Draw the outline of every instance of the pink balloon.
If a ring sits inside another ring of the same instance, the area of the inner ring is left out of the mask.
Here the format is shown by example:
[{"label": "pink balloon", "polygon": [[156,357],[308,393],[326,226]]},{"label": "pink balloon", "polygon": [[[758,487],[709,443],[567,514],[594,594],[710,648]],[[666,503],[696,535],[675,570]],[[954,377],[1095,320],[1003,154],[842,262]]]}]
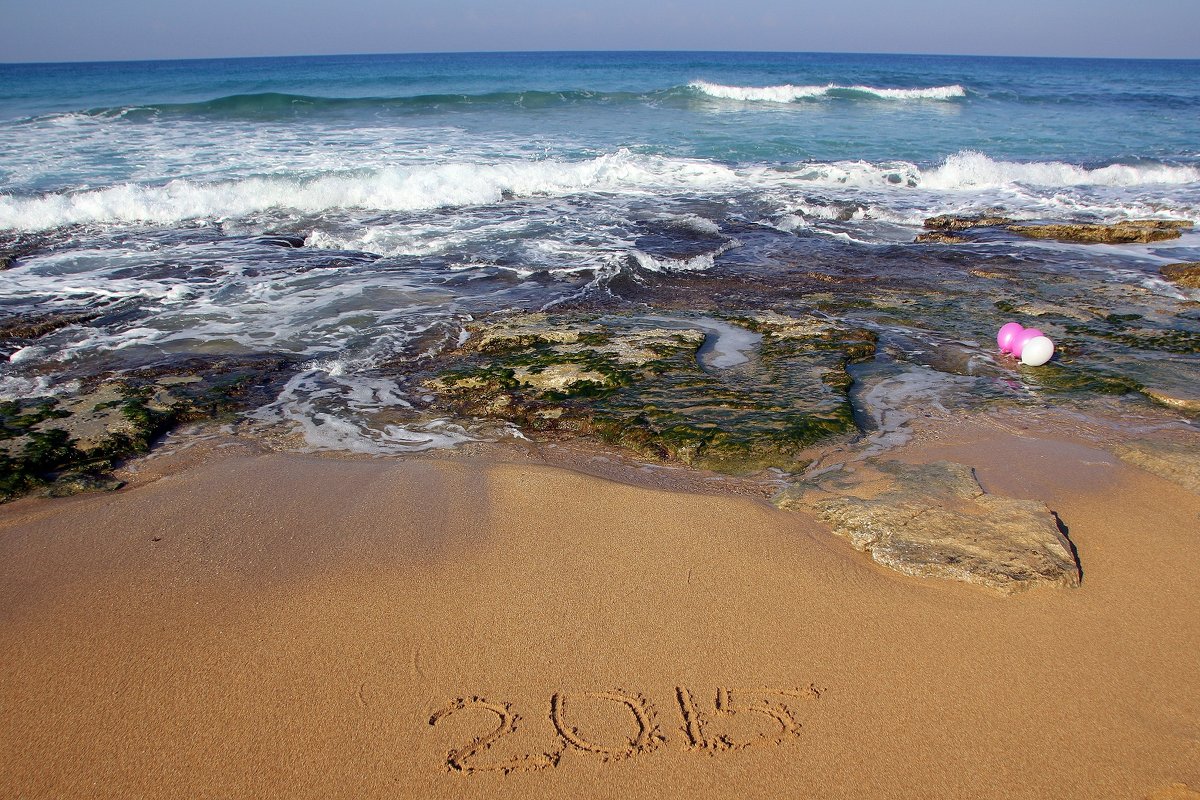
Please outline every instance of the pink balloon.
[{"label": "pink balloon", "polygon": [[1013,322],[1008,322],[999,329],[997,336],[997,343],[999,348],[1002,353],[1008,353],[1012,352],[1012,345],[1017,336],[1023,332],[1024,328],[1019,323]]},{"label": "pink balloon", "polygon": [[1029,328],[1022,331],[1015,339],[1013,343],[1011,352],[1015,357],[1020,358],[1026,343],[1035,338],[1046,335],[1036,328]]}]

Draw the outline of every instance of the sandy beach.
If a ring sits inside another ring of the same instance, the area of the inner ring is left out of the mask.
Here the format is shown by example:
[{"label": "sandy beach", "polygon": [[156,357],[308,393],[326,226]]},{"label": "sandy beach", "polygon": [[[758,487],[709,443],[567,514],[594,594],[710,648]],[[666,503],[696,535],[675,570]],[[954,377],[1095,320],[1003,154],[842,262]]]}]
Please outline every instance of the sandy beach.
[{"label": "sandy beach", "polygon": [[1079,554],[1083,584],[1005,596],[950,581],[915,579],[879,567],[806,513],[781,511],[756,498],[639,487],[521,458],[472,457],[342,460],[232,448],[149,464],[126,490],[59,500],[26,499],[0,508],[0,795],[8,797],[515,797],[1194,798],[1200,783],[1200,610],[1200,497],[1090,446],[986,426],[962,426],[900,450],[905,460],[957,459],[971,464],[987,491],[1041,499],[1058,514]]}]

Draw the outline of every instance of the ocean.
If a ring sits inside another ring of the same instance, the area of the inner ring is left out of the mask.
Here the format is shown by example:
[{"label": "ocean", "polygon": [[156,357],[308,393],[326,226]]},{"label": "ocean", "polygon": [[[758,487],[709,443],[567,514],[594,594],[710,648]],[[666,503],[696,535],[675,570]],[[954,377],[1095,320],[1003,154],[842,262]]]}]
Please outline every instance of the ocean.
[{"label": "ocean", "polygon": [[[516,312],[640,314],[721,335],[720,315],[754,309],[869,329],[878,340],[872,360],[851,367],[856,424],[880,447],[902,438],[910,420],[931,414],[951,417],[990,405],[1077,414],[1083,427],[1193,425],[1200,375],[1200,291],[1163,279],[1161,266],[1200,260],[1200,232],[1152,243],[1092,244],[1025,238],[996,225],[960,242],[915,242],[932,215],[998,215],[1017,224],[1200,219],[1200,62],[773,53],[636,53],[390,55],[0,66],[0,246],[12,255],[0,279],[0,321],[70,316],[75,322],[0,342],[0,401],[65,396],[106,377],[215,358],[275,358],[286,373],[231,425],[245,435],[289,432],[304,448],[379,454],[408,452],[528,432],[430,408],[412,370],[462,346],[474,322]],[[1060,352],[1046,368],[1022,368],[996,351],[995,330],[1012,318],[1055,338]]]}]

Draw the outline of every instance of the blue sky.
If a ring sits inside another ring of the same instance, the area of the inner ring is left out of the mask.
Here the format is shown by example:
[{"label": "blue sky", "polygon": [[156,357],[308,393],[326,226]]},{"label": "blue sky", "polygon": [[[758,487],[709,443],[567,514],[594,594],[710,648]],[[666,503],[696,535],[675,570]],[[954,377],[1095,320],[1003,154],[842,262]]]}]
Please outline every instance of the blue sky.
[{"label": "blue sky", "polygon": [[0,0],[0,28],[5,32],[0,61],[60,61],[316,54],[500,50],[664,49],[877,52],[1124,57],[1200,58],[1200,0],[1006,0],[996,3],[975,3],[970,0],[821,0],[438,0],[418,2],[398,0],[194,0],[185,4],[157,0]]}]

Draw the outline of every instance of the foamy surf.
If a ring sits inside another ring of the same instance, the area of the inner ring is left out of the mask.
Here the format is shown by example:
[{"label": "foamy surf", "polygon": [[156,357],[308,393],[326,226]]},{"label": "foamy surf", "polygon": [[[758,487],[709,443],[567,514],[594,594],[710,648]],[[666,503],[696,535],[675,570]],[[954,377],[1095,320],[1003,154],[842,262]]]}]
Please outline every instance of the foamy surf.
[{"label": "foamy surf", "polygon": [[192,220],[237,218],[277,209],[312,214],[345,209],[411,211],[492,204],[516,197],[565,195],[593,191],[644,192],[657,189],[705,189],[737,183],[732,169],[712,162],[638,155],[623,150],[580,161],[549,160],[478,163],[467,162],[420,165],[308,177],[259,177],[207,183],[195,180],[174,180],[162,186],[127,184],[85,191],[46,194],[36,197],[0,197],[0,230],[37,231],[70,225],[129,223],[172,224]]},{"label": "foamy surf", "polygon": [[713,98],[750,102],[790,103],[800,100],[840,96],[849,98],[858,97],[891,100],[930,100],[945,101],[965,97],[968,91],[961,85],[953,85],[919,88],[884,88],[862,85],[840,85],[831,83],[822,85],[782,85],[755,87],[716,84],[703,81],[694,81],[688,84],[689,88]]},{"label": "foamy surf", "polygon": [[[1117,164],[1091,168],[1063,162],[1016,162],[965,150],[931,167],[909,162],[842,161],[802,163],[791,166],[738,168],[705,159],[636,154],[624,149],[576,162],[559,159],[445,163],[319,174],[307,177],[271,176],[212,182],[181,178],[162,185],[124,184],[95,189],[28,196],[0,196],[0,230],[33,232],[73,225],[169,225],[197,221],[227,221],[267,214],[319,216],[343,212],[416,212],[447,208],[480,208],[522,198],[551,198],[598,194],[629,201],[651,196],[728,196],[730,192],[763,193],[802,187],[873,190],[904,204],[907,191],[953,193],[965,190],[1007,190],[1012,212],[1019,213],[1027,201],[1034,212],[1047,203],[1086,214],[1146,213],[1144,201],[1112,194],[1102,198],[1057,190],[1135,190],[1145,187],[1172,187],[1187,191],[1200,190],[1200,167],[1157,163]],[[465,241],[460,225],[440,223],[438,231],[370,229],[350,237],[316,232],[309,243],[323,247],[356,246],[385,254],[439,252],[454,241]],[[713,232],[712,222],[694,222],[687,225],[701,233]],[[906,216],[903,207],[891,209],[895,219]],[[924,210],[939,210],[936,201]],[[804,216],[827,216],[822,211]]]},{"label": "foamy surf", "polygon": [[1182,185],[1200,183],[1200,168],[1189,166],[1173,166],[1161,164],[1114,164],[1102,167],[1091,168],[1060,162],[1036,162],[1024,163],[993,159],[982,153],[969,151],[950,156],[941,166],[919,173],[920,186],[931,189],[952,189],[988,188],[1021,184],[1032,186],[1056,188],[1089,186],[1104,187],[1128,187],[1159,184],[1166,185]]}]

